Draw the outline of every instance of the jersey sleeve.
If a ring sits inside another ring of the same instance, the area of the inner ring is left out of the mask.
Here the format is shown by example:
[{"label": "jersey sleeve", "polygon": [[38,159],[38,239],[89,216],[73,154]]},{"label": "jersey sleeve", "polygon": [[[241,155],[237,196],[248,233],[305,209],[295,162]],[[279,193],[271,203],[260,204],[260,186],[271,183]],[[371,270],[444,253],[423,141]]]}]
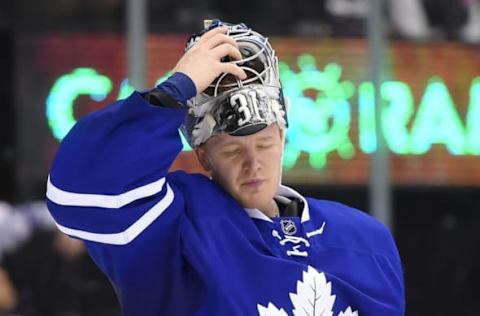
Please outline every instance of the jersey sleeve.
[{"label": "jersey sleeve", "polygon": [[182,147],[178,129],[186,113],[185,108],[169,108],[153,106],[145,102],[141,95],[135,91],[129,98],[117,102],[80,120],[63,141],[54,160],[48,180],[47,189],[48,206],[59,228],[68,235],[91,241],[113,244],[125,244],[130,242],[167,209],[174,197],[172,189],[166,181],[167,171]]},{"label": "jersey sleeve", "polygon": [[[176,73],[156,88],[178,102],[178,106],[172,107],[162,103],[150,103],[146,101],[150,92],[142,93],[137,92],[81,119],[68,134],[61,144],[52,165],[47,184],[47,204],[56,224],[60,230],[70,236],[84,240],[89,253],[98,266],[112,281],[124,315],[149,315],[174,314],[172,310],[163,310],[169,306],[181,306],[180,310],[190,308],[189,304],[171,304],[172,292],[185,293],[189,291],[185,277],[188,264],[182,257],[182,224],[185,220],[185,205],[184,196],[168,173],[169,168],[183,147],[178,129],[187,114],[186,101],[196,93],[194,84],[186,74]],[[187,309],[183,314],[190,314]]]},{"label": "jersey sleeve", "polygon": [[[182,148],[178,129],[186,114],[187,108],[171,108],[152,105],[146,102],[140,93],[136,92],[129,97],[85,117],[78,122],[62,142],[52,165],[47,184],[47,204],[56,224],[60,230],[70,236],[84,240],[88,250],[94,260],[112,281],[125,311],[133,310],[139,306],[159,306],[147,301],[168,294],[168,285],[179,273],[172,273],[172,267],[181,267],[180,227],[184,212],[184,202],[181,192],[169,181],[167,171]],[[148,286],[150,296],[139,290]],[[159,311],[147,311],[153,314]]]}]

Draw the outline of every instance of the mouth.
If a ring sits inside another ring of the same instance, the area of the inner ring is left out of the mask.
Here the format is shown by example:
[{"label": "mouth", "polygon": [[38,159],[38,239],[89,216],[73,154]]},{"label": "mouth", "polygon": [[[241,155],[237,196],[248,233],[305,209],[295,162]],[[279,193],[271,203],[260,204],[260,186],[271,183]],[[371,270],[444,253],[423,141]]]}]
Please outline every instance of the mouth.
[{"label": "mouth", "polygon": [[261,187],[266,181],[267,180],[261,179],[249,179],[249,180],[242,182],[241,186],[242,185],[244,187],[251,188],[253,189]]}]

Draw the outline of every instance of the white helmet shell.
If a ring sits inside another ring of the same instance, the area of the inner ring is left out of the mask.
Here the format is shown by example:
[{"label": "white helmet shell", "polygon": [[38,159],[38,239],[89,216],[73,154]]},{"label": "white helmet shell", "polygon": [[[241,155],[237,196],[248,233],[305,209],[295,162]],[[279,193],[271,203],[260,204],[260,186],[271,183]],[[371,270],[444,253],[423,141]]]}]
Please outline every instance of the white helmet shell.
[{"label": "white helmet shell", "polygon": [[190,145],[194,148],[198,147],[212,136],[221,133],[227,133],[234,136],[248,135],[254,133],[275,122],[283,129],[287,128],[287,120],[286,107],[279,78],[278,61],[274,51],[269,43],[267,38],[241,24],[234,25],[215,20],[206,29],[199,34],[193,35],[187,43],[186,50],[190,49],[204,33],[216,27],[226,26],[228,30],[227,34],[236,41],[243,58],[239,60],[232,60],[228,57],[224,58],[224,62],[231,62],[236,64],[246,72],[248,78],[241,80],[229,73],[224,73],[214,80],[207,89],[188,101],[189,111],[181,130]]}]

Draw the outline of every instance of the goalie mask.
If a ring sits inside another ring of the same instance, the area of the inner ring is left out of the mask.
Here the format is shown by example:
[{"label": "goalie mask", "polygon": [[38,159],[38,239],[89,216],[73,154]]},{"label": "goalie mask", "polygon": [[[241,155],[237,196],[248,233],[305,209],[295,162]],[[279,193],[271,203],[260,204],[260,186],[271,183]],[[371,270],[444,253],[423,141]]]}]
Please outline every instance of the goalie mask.
[{"label": "goalie mask", "polygon": [[243,80],[225,72],[213,81],[207,89],[188,101],[188,114],[181,128],[183,134],[192,148],[196,148],[216,134],[226,133],[233,136],[242,136],[255,133],[275,122],[284,130],[287,126],[286,108],[279,78],[278,62],[274,51],[265,37],[241,24],[234,25],[214,20],[199,34],[193,35],[187,43],[186,50],[190,49],[204,33],[216,27],[226,26],[228,30],[227,34],[236,41],[242,56],[242,60],[235,60],[225,57],[222,61],[235,63],[246,72],[247,78]]}]

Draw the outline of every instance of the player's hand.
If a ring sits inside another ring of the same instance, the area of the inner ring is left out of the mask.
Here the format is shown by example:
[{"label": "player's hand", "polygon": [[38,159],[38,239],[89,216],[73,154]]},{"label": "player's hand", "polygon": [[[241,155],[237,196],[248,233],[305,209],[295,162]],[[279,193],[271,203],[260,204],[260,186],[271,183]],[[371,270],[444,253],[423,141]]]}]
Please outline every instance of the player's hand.
[{"label": "player's hand", "polygon": [[236,60],[242,59],[242,57],[235,40],[226,34],[227,30],[225,27],[217,27],[204,34],[193,47],[188,50],[178,62],[172,72],[182,72],[191,78],[195,85],[198,94],[203,91],[222,73],[228,73],[244,80],[247,76],[243,69],[231,62],[222,62],[221,59],[227,55]]}]

